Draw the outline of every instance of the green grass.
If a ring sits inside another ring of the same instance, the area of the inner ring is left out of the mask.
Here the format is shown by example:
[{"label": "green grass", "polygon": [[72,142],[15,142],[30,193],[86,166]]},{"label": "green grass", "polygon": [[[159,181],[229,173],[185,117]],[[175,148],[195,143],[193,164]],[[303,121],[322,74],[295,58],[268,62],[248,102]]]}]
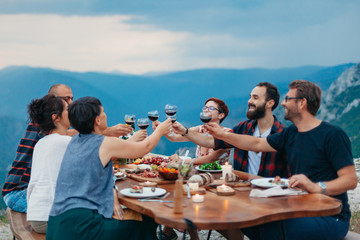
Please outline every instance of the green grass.
[{"label": "green grass", "polygon": [[7,218],[6,215],[1,215],[0,218],[0,223],[3,223],[8,224],[9,223]]},{"label": "green grass", "polygon": [[360,211],[355,211],[357,212],[352,212],[352,214],[350,222],[350,231],[354,231],[355,232],[360,233]]}]

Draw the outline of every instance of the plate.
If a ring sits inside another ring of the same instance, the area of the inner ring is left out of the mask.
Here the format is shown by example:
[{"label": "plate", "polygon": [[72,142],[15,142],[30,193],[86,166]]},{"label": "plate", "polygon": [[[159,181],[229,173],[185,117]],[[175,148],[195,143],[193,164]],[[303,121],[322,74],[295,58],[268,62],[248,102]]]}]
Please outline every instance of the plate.
[{"label": "plate", "polygon": [[116,180],[120,180],[126,178],[127,175],[123,173],[118,172],[114,174],[114,175],[116,179]]},{"label": "plate", "polygon": [[222,169],[218,170],[203,170],[199,168],[201,167],[197,166],[194,168],[199,171],[204,172],[217,173],[222,172]]},{"label": "plate", "polygon": [[260,179],[255,179],[251,180],[251,184],[255,185],[256,186],[264,188],[269,188],[277,186],[286,187],[288,186],[289,180],[284,178],[280,178],[282,179],[280,180],[284,182],[284,184],[277,184],[270,182],[270,180],[274,180],[274,178],[262,178]]},{"label": "plate", "polygon": [[148,198],[161,196],[165,194],[166,192],[166,190],[161,188],[155,188],[155,191],[153,192],[151,191],[151,187],[144,187],[142,193],[132,193],[130,192],[131,188],[127,188],[120,190],[120,193],[125,196],[133,198]]}]

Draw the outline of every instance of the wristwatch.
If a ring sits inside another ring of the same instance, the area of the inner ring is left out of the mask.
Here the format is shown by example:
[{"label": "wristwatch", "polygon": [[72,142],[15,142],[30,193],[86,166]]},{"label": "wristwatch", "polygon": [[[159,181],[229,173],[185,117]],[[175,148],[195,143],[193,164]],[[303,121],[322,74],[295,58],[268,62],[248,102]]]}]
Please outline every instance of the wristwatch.
[{"label": "wristwatch", "polygon": [[321,193],[324,194],[326,194],[326,191],[327,187],[325,183],[323,182],[318,182],[318,185],[321,187],[322,191]]}]

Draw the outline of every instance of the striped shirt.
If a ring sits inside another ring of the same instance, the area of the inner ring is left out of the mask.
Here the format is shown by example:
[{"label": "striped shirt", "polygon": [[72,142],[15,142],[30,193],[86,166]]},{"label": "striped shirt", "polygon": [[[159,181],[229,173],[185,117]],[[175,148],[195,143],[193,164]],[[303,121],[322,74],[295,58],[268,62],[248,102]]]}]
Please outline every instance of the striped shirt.
[{"label": "striped shirt", "polygon": [[[260,166],[259,171],[257,175],[265,177],[273,177],[277,176],[284,177],[289,177],[289,168],[287,164],[285,152],[279,152],[263,152],[262,154]],[[239,170],[241,171],[248,172],[249,167],[248,158],[248,151],[243,150],[235,147],[234,149],[234,164],[233,166],[235,170]],[[253,135],[257,122],[256,120],[248,120],[239,123],[238,125],[233,128],[233,132],[238,134],[242,134]],[[270,135],[275,134],[273,133],[281,132],[284,127],[277,119],[274,115],[274,123],[271,129]],[[215,150],[225,148],[233,148],[233,146],[219,139],[215,139]]]},{"label": "striped shirt", "polygon": [[24,137],[21,139],[17,149],[15,160],[13,162],[12,167],[9,172],[2,190],[2,196],[4,196],[8,193],[15,190],[21,190],[27,188],[30,180],[31,168],[32,159],[33,151],[34,147],[37,142],[43,135],[37,127],[32,123],[30,123],[27,128]]}]

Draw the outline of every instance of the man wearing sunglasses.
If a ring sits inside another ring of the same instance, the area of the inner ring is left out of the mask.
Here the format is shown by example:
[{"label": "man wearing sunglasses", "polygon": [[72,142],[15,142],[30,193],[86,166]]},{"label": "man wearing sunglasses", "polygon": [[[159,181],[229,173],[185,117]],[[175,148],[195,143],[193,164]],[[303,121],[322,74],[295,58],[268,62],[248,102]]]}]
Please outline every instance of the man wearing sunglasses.
[{"label": "man wearing sunglasses", "polygon": [[[15,159],[9,172],[2,190],[2,195],[7,207],[15,211],[22,212],[26,212],[27,208],[26,195],[27,188],[30,180],[32,156],[34,147],[38,140],[44,136],[37,127],[32,123],[30,123],[27,128],[24,137],[20,140]],[[49,89],[48,93],[57,96],[61,98],[69,104],[73,102],[73,94],[71,88],[64,84],[56,84]],[[111,136],[122,136],[129,133],[133,130],[130,126],[123,124],[119,124],[109,127],[104,131],[104,135]],[[72,136],[78,132],[73,129],[68,129],[68,135]],[[137,136],[131,141],[141,140],[142,136]]]},{"label": "man wearing sunglasses", "polygon": [[[342,202],[342,209],[339,214],[325,217],[319,217],[297,218],[273,222],[241,230],[251,239],[290,239],[294,240],[303,239],[322,239],[327,240],[343,239],[348,231],[351,214],[348,202],[347,191],[357,187],[357,177],[353,161],[350,140],[343,130],[326,122],[319,120],[315,116],[320,106],[321,96],[321,89],[314,83],[303,80],[296,80],[290,83],[288,92],[282,104],[285,109],[285,118],[293,122],[291,126],[285,129],[280,133],[263,138],[259,138],[220,131],[219,127],[211,123],[205,126],[213,136],[237,147],[251,151],[267,151],[271,152],[280,151],[285,151],[292,176],[289,180],[289,187],[299,187],[310,193],[322,193],[338,199]],[[214,142],[208,139],[200,144],[210,147],[214,146]]]}]

